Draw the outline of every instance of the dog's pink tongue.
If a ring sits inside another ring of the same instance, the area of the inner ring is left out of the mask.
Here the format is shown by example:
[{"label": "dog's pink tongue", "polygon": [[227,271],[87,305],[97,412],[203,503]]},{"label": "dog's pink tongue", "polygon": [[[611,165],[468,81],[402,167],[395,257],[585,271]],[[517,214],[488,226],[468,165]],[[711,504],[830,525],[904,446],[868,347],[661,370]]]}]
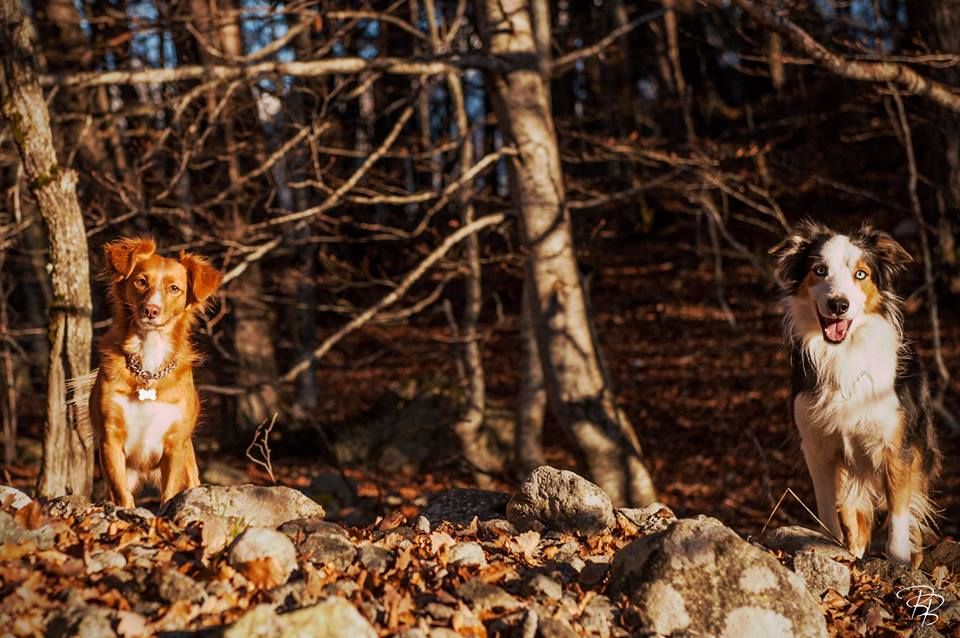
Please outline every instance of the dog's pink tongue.
[{"label": "dog's pink tongue", "polygon": [[850,320],[839,319],[834,320],[828,320],[824,329],[825,335],[827,340],[835,343],[839,343],[845,338],[850,324]]}]

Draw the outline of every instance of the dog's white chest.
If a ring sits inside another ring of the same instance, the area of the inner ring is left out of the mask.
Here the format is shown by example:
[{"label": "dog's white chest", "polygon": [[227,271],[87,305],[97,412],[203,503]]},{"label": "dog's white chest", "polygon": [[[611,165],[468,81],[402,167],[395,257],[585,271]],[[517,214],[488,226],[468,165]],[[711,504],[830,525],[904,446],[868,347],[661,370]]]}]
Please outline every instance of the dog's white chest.
[{"label": "dog's white chest", "polygon": [[140,465],[156,465],[163,453],[163,440],[172,425],[181,418],[182,412],[178,405],[157,400],[142,400],[118,397],[113,400],[123,412],[126,434],[125,451],[127,459],[131,461],[139,461]]}]

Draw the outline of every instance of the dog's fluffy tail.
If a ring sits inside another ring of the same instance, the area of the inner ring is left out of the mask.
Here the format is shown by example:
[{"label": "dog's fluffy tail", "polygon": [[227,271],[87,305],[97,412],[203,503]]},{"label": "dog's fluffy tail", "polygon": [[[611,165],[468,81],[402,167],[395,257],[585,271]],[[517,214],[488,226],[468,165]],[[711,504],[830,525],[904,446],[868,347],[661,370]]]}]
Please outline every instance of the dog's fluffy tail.
[{"label": "dog's fluffy tail", "polygon": [[92,429],[89,410],[89,398],[97,377],[98,369],[94,369],[86,374],[71,378],[66,380],[66,412],[73,415],[79,432],[89,433],[92,441]]}]

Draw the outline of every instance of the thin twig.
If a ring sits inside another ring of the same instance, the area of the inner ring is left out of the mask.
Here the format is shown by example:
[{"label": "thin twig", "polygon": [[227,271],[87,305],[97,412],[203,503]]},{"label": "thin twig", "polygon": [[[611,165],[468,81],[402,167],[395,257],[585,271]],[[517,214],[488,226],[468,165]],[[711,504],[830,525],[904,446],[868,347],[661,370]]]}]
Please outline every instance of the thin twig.
[{"label": "thin twig", "polygon": [[[275,412],[269,421],[265,420],[258,425],[254,433],[253,438],[245,453],[247,458],[252,462],[262,467],[268,474],[272,483],[277,484],[272,468],[271,452],[269,444],[269,438],[278,416]],[[254,452],[259,453],[259,458],[254,456]]]}]

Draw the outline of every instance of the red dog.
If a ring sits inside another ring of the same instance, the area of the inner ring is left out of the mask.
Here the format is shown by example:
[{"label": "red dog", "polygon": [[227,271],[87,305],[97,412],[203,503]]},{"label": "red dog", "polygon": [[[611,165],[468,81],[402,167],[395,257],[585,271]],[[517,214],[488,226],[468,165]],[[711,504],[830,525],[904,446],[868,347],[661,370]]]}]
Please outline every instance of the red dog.
[{"label": "red dog", "polygon": [[187,488],[199,486],[199,475],[191,438],[197,424],[199,402],[193,379],[193,365],[197,357],[189,342],[191,327],[220,283],[223,275],[200,256],[182,253],[178,260],[157,255],[153,239],[125,238],[104,245],[106,272],[111,282],[109,293],[113,317],[112,326],[100,343],[101,364],[89,400],[90,419],[99,449],[101,466],[113,502],[123,507],[134,507],[133,493],[144,481],[159,483],[163,503]]}]

